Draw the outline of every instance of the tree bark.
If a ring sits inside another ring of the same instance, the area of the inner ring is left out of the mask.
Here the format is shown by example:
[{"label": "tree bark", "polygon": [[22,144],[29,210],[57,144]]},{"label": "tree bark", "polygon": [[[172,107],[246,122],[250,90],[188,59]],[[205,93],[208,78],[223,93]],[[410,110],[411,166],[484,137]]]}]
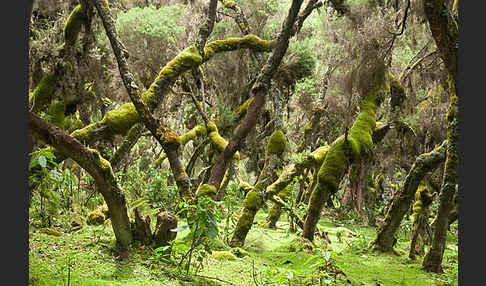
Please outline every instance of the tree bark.
[{"label": "tree bark", "polygon": [[374,247],[383,251],[393,251],[393,245],[395,238],[395,234],[398,229],[403,218],[409,209],[413,200],[416,191],[423,178],[430,172],[436,169],[445,159],[446,147],[447,141],[444,141],[442,144],[429,153],[425,153],[418,156],[415,162],[406,177],[403,188],[395,194],[392,202],[387,212],[383,225],[378,228],[377,233],[377,237],[373,242]]},{"label": "tree bark", "polygon": [[233,247],[238,247],[243,246],[247,235],[253,223],[256,214],[264,202],[265,193],[264,192],[266,188],[271,182],[271,177],[281,160],[281,156],[284,152],[286,147],[286,140],[285,136],[281,130],[279,128],[273,132],[268,141],[266,149],[265,162],[264,166],[259,176],[254,188],[247,193],[243,203],[243,209],[239,218],[232,238],[230,244]]},{"label": "tree bark", "polygon": [[122,248],[128,248],[132,241],[132,235],[127,210],[125,197],[114,176],[110,163],[100,156],[97,150],[87,148],[77,140],[67,134],[59,128],[47,122],[31,112],[29,112],[29,129],[35,137],[43,141],[52,146],[65,156],[73,159],[92,176],[95,181],[97,187],[97,191],[101,193],[108,207],[111,221],[117,241]]},{"label": "tree bark", "polygon": [[442,260],[444,251],[446,244],[446,237],[448,226],[448,218],[452,208],[453,208],[453,199],[456,187],[458,172],[458,158],[457,147],[458,133],[457,124],[458,102],[458,97],[454,94],[453,87],[449,89],[451,93],[449,109],[447,117],[448,129],[448,139],[446,160],[442,186],[440,196],[440,202],[434,230],[432,245],[425,257],[422,265],[425,270],[440,273],[442,272]]},{"label": "tree bark", "polygon": [[360,155],[371,152],[373,145],[372,134],[376,124],[376,112],[379,105],[383,101],[385,94],[389,94],[389,77],[383,69],[376,75],[377,81],[373,83],[373,87],[365,94],[360,106],[361,111],[355,120],[351,129],[342,136],[335,140],[331,146],[317,175],[317,185],[310,198],[303,233],[303,237],[313,241],[315,229],[321,213],[324,203],[328,200],[331,195],[335,193],[345,173],[346,169],[353,160],[359,159]]},{"label": "tree bark", "polygon": [[211,170],[211,175],[209,179],[208,184],[217,188],[219,187],[229,162],[235,153],[239,148],[243,140],[255,125],[261,109],[265,102],[265,96],[269,89],[271,80],[278,68],[289,44],[289,40],[292,35],[292,28],[297,18],[303,0],[293,0],[282,29],[276,41],[275,47],[271,55],[265,64],[256,80],[251,90],[254,100],[249,107],[245,117],[234,132],[232,137],[229,142],[224,151],[219,155],[215,164]]}]

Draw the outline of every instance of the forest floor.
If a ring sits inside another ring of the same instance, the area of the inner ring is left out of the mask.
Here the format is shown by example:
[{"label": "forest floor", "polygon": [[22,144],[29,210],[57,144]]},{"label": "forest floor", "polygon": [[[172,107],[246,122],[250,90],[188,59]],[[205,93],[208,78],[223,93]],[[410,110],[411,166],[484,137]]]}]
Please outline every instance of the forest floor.
[{"label": "forest floor", "polygon": [[[71,233],[55,232],[48,234],[44,231],[30,227],[29,236],[29,285],[148,285],[318,285],[414,285],[418,286],[437,285],[457,285],[458,254],[457,236],[448,232],[448,242],[443,259],[444,274],[434,274],[420,270],[422,258],[412,260],[408,259],[409,234],[405,231],[400,232],[396,248],[402,255],[388,254],[366,251],[366,247],[376,236],[375,228],[355,222],[344,223],[335,221],[324,215],[319,222],[319,230],[328,232],[331,243],[326,245],[324,240],[316,239],[313,253],[300,249],[297,242],[298,234],[288,232],[289,224],[283,214],[276,230],[263,226],[267,214],[260,210],[243,248],[248,254],[242,257],[227,256],[223,250],[216,251],[204,260],[203,267],[196,275],[184,276],[177,268],[158,259],[154,251],[149,248],[136,247],[131,249],[127,259],[118,260],[114,244],[114,237],[111,226],[85,226]],[[186,230],[178,233],[177,240],[188,234]],[[319,267],[326,272],[327,276],[319,275]],[[340,269],[344,274],[335,275]]]}]

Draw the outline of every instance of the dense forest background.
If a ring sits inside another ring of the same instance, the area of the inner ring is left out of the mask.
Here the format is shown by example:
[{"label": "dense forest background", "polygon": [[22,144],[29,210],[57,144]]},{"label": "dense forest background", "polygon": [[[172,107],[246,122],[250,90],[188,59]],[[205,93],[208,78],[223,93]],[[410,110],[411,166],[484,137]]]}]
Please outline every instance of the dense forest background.
[{"label": "dense forest background", "polygon": [[173,282],[194,285],[458,285],[458,259],[457,108],[458,0],[214,1],[112,1],[90,0],[73,1],[35,0],[32,5],[29,33],[29,280],[31,285],[160,285]]}]

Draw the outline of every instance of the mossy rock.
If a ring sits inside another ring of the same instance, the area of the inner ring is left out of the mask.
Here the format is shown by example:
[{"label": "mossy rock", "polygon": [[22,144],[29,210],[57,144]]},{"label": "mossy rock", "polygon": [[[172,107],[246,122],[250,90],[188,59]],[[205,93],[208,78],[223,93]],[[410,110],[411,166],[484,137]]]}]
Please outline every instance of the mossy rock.
[{"label": "mossy rock", "polygon": [[302,237],[297,237],[281,246],[276,249],[276,251],[291,252],[296,252],[294,253],[300,252],[304,252],[311,253],[314,247],[314,244],[307,239]]},{"label": "mossy rock", "polygon": [[237,260],[237,257],[230,251],[216,251],[211,254],[211,257],[215,259],[220,261],[233,260]]},{"label": "mossy rock", "polygon": [[89,225],[99,225],[103,224],[106,218],[102,211],[101,211],[97,209],[97,210],[92,211],[87,217],[86,222]]},{"label": "mossy rock", "polygon": [[40,233],[44,233],[50,235],[57,236],[61,236],[64,234],[54,229],[50,228],[42,228],[40,229],[39,230]]}]

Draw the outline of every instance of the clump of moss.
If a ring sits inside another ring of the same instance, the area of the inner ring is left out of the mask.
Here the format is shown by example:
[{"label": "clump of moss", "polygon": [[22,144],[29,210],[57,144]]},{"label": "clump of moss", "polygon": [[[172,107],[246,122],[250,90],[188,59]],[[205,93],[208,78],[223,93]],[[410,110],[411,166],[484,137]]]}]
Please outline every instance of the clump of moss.
[{"label": "clump of moss", "polygon": [[166,147],[170,149],[176,149],[181,145],[181,141],[180,137],[176,132],[172,130],[167,128],[162,128],[164,129],[158,129],[157,131],[157,135],[160,136],[161,142],[162,143],[164,147]]},{"label": "clump of moss", "polygon": [[250,105],[254,100],[254,98],[253,96],[248,99],[242,104],[237,108],[236,108],[234,112],[237,116],[241,116],[245,114],[246,114],[247,111]]},{"label": "clump of moss", "polygon": [[243,48],[249,48],[258,51],[271,51],[273,46],[272,41],[263,40],[257,36],[251,34],[245,36],[241,38],[237,38],[231,37],[223,40],[219,40],[213,41],[207,44],[204,48],[204,60],[207,60],[213,56],[217,53],[221,52],[230,51]]},{"label": "clump of moss", "polygon": [[76,42],[77,38],[82,26],[83,22],[82,8],[80,4],[73,9],[73,10],[67,19],[67,20],[64,27],[64,37],[66,45],[68,45],[72,46]]},{"label": "clump of moss", "polygon": [[260,205],[262,201],[262,197],[260,193],[256,190],[255,189],[251,189],[247,194],[243,202],[243,206],[244,208],[253,209],[257,209]]},{"label": "clump of moss", "polygon": [[251,190],[254,188],[249,184],[243,181],[240,181],[238,185],[238,189],[242,191],[243,191],[244,194],[246,194]]},{"label": "clump of moss", "polygon": [[214,148],[220,152],[223,152],[226,147],[228,144],[227,140],[222,137],[218,132],[219,131],[213,131],[209,133],[209,139],[211,140],[211,144],[215,147]]},{"label": "clump of moss", "polygon": [[211,254],[211,257],[217,260],[223,261],[228,260],[237,260],[237,257],[232,252],[228,251],[216,251]]},{"label": "clump of moss", "polygon": [[64,101],[60,100],[53,100],[49,106],[48,110],[47,111],[47,120],[56,126],[62,129],[64,129],[65,114],[64,113]]},{"label": "clump of moss", "polygon": [[282,154],[285,150],[286,146],[286,139],[285,135],[280,129],[276,129],[272,134],[267,144],[267,148],[266,149],[268,154],[273,154],[278,155]]},{"label": "clump of moss", "polygon": [[376,124],[376,114],[377,106],[376,101],[375,94],[372,93],[363,100],[360,107],[360,112],[349,131],[349,137],[357,141],[359,148],[357,149],[358,155],[362,152],[370,151],[373,147],[372,134]]},{"label": "clump of moss", "polygon": [[64,235],[60,232],[54,229],[50,228],[42,228],[38,230],[40,231],[38,232],[44,233],[50,235],[57,236],[61,236]]},{"label": "clump of moss", "polygon": [[212,185],[206,184],[202,184],[198,189],[196,195],[197,197],[208,196],[215,196],[217,193],[216,187]]},{"label": "clump of moss", "polygon": [[101,210],[99,210],[97,209],[89,213],[86,219],[86,223],[89,225],[99,225],[103,224],[106,218],[105,217],[105,216]]},{"label": "clump of moss", "polygon": [[289,252],[293,252],[297,253],[300,252],[304,252],[311,253],[314,247],[313,243],[307,239],[302,237],[297,237],[277,248],[277,251]]},{"label": "clump of moss", "polygon": [[48,74],[43,77],[36,88],[34,90],[29,97],[29,108],[35,113],[39,112],[41,109],[49,103],[54,94],[56,86],[56,76],[53,74]]},{"label": "clump of moss", "polygon": [[230,251],[237,257],[241,258],[247,256],[248,254],[249,253],[245,250],[239,247],[235,247],[237,248],[232,248]]},{"label": "clump of moss", "polygon": [[184,145],[188,142],[192,140],[197,137],[200,137],[206,135],[206,129],[204,125],[202,124],[195,126],[194,128],[184,134],[180,136],[181,144]]},{"label": "clump of moss", "polygon": [[72,132],[83,127],[84,124],[83,123],[80,119],[80,118],[75,115],[77,114],[72,114],[74,115],[67,116],[64,121],[64,129],[68,132]]},{"label": "clump of moss", "polygon": [[314,164],[317,166],[323,165],[322,164],[326,155],[329,150],[330,146],[326,144],[325,146],[321,146],[319,147],[310,154],[309,159],[311,159],[313,164]]},{"label": "clump of moss", "polygon": [[99,123],[106,126],[109,130],[112,136],[117,134],[121,135],[125,135],[132,126],[140,120],[139,116],[137,112],[133,103],[125,103],[118,108],[110,111],[106,113],[104,117]]},{"label": "clump of moss", "polygon": [[195,67],[202,62],[202,58],[194,44],[186,48],[164,66],[152,84],[142,95],[142,101],[146,104],[151,108],[155,108],[161,100],[157,97],[165,94],[161,94],[158,90],[165,88],[167,88],[167,85],[175,81],[179,75],[183,72],[188,70],[193,67]]}]

